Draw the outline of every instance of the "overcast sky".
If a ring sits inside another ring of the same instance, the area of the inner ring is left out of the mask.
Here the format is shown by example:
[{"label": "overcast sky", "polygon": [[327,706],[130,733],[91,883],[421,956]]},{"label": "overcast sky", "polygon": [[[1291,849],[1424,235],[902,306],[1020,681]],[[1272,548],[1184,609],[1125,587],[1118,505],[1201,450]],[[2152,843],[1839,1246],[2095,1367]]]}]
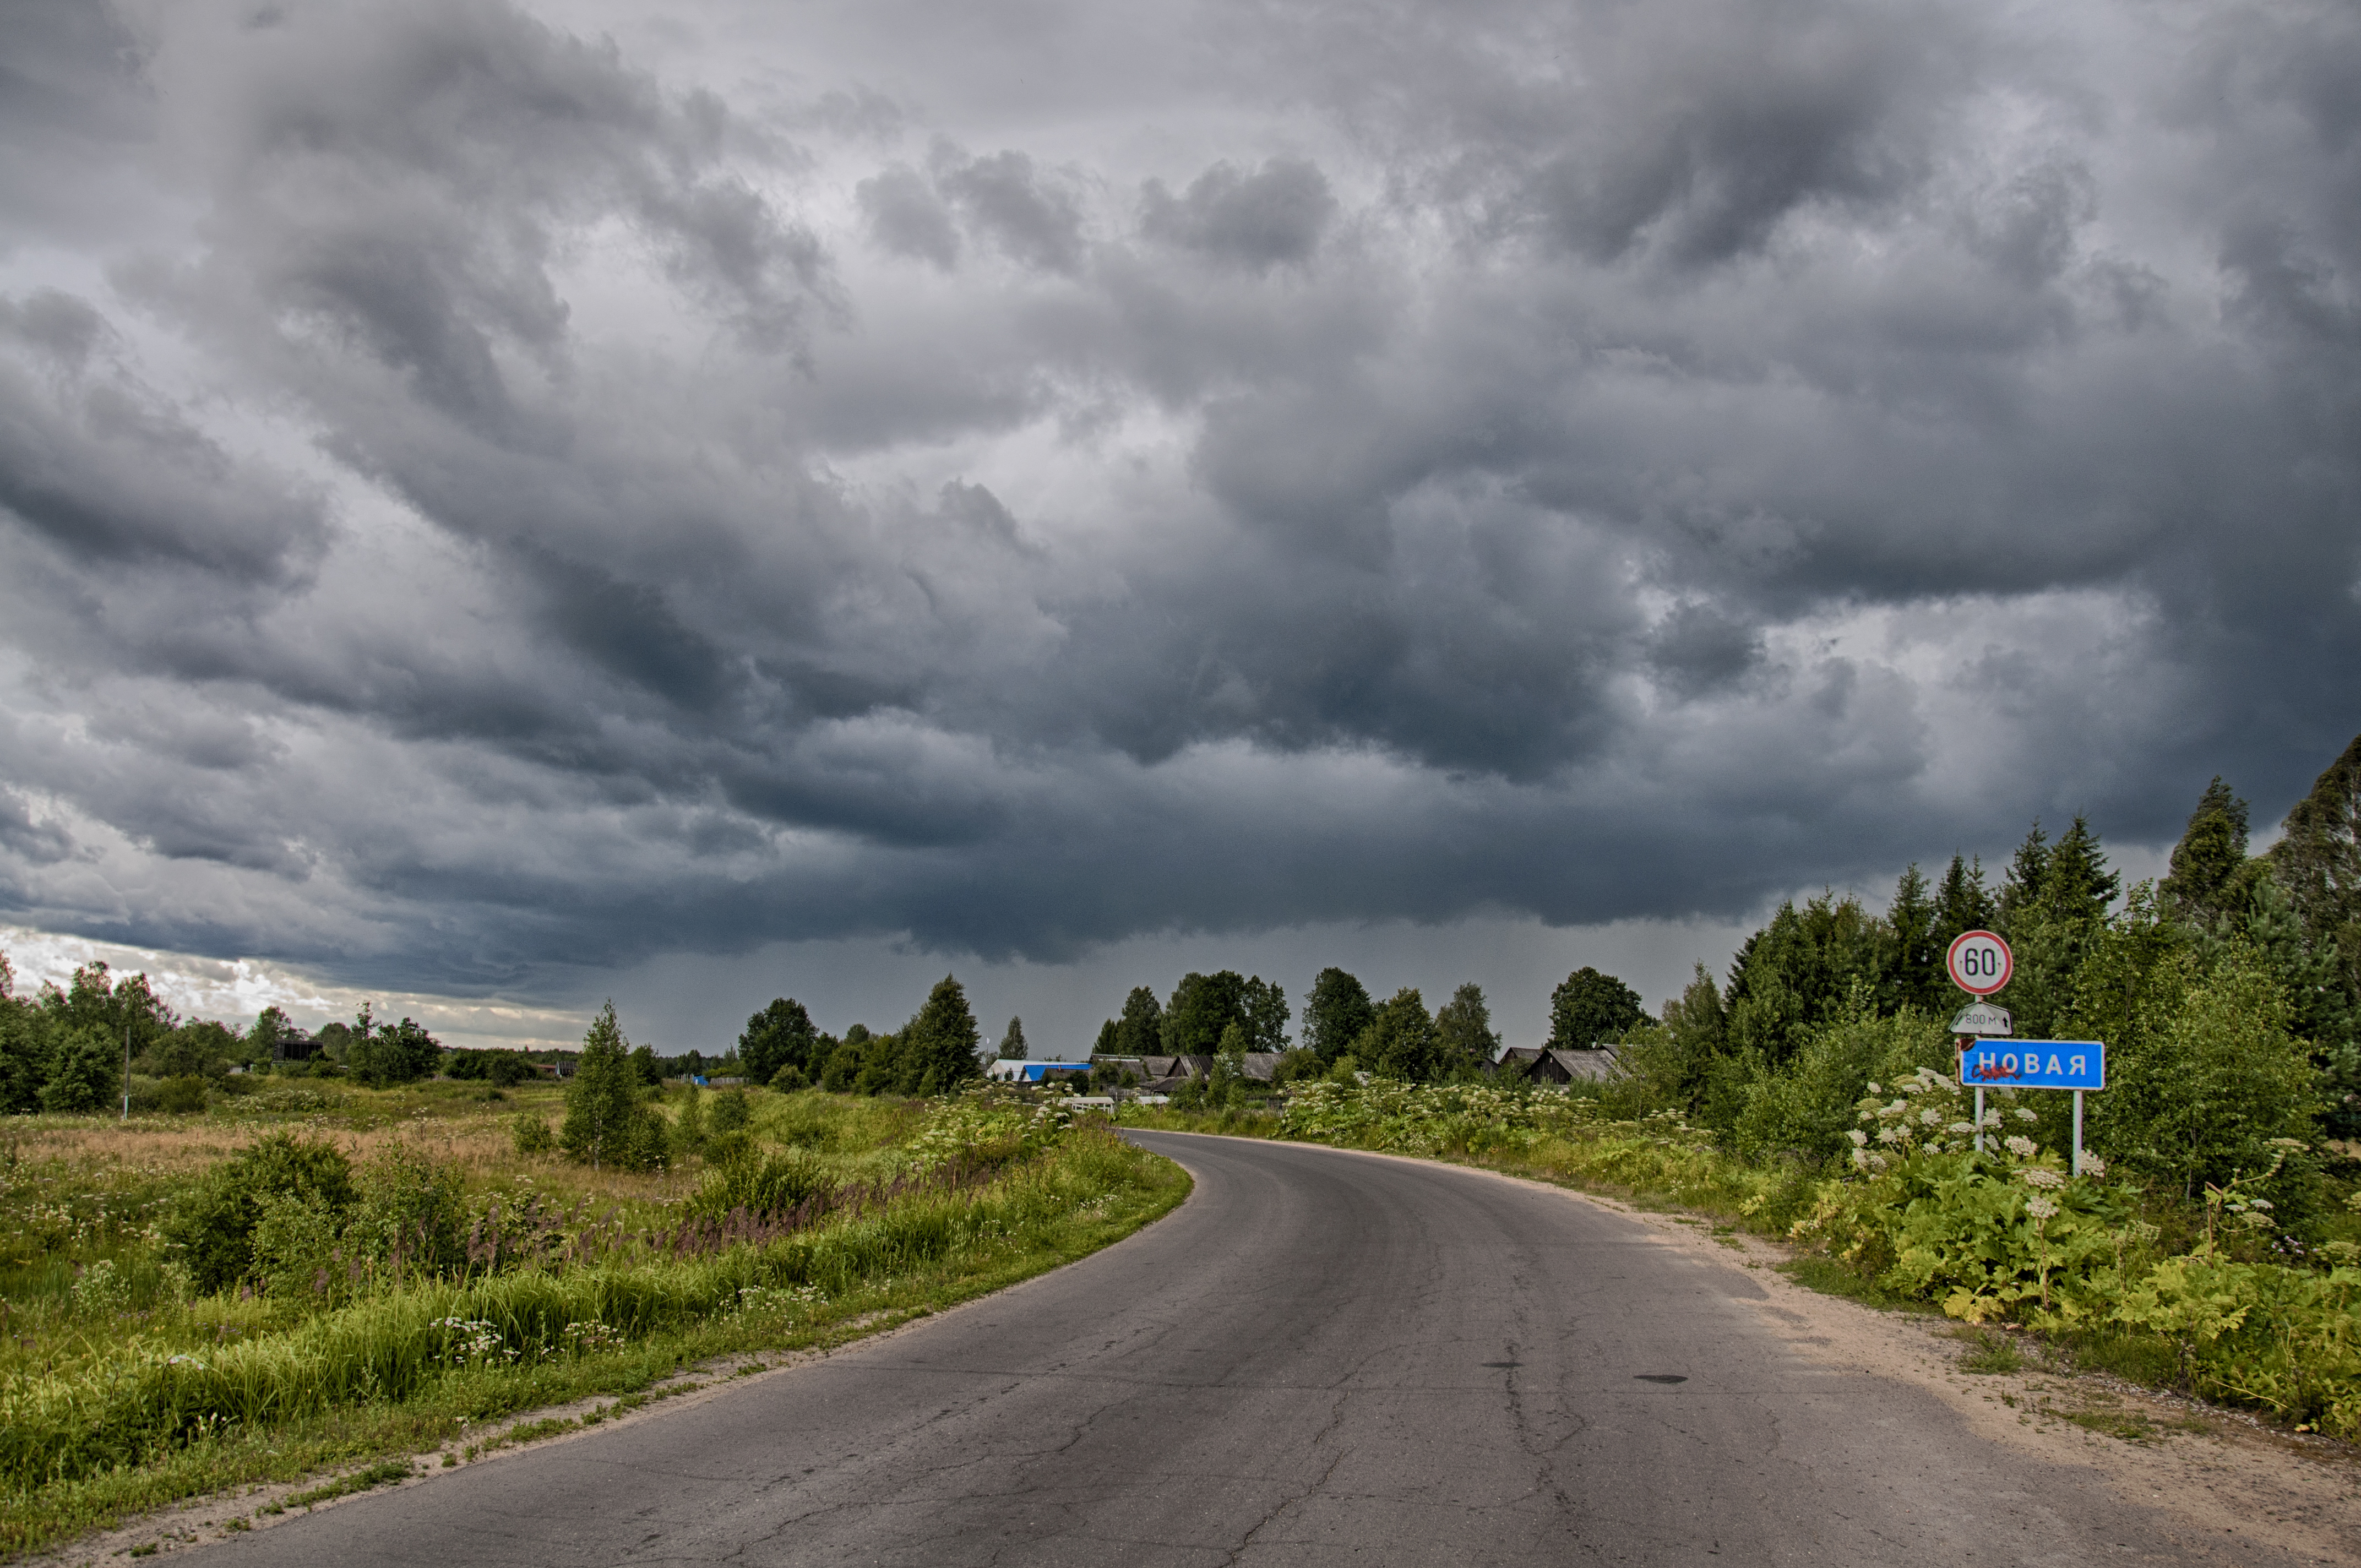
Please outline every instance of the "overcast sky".
[{"label": "overcast sky", "polygon": [[1538,1025],[1551,977],[1598,961],[1659,995],[1794,889],[1886,885],[1905,861],[2006,852],[2030,820],[2083,813],[2142,870],[2219,772],[2274,823],[2361,725],[2361,22],[2352,5],[1872,3],[859,4],[16,0],[0,21],[0,916],[36,970],[106,942],[312,992],[488,1002],[555,1026],[612,992],[633,1033],[686,1049],[784,991],[832,1026],[898,1024],[945,969],[972,978],[990,1028],[1020,1010],[1072,1049],[1131,984],[1222,964],[1304,988],[1323,962],[1359,965],[1376,988],[1484,979],[1514,1034]]}]

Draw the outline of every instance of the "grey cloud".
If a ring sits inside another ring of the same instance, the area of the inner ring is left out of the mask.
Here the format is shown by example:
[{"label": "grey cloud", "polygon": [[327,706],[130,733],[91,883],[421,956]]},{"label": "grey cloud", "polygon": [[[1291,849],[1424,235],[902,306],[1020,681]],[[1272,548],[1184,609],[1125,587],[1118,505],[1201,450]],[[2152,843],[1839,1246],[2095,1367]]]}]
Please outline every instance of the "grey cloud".
[{"label": "grey cloud", "polygon": [[936,185],[975,229],[1020,264],[1049,272],[1072,273],[1080,268],[1083,250],[1081,206],[1074,194],[1055,180],[1040,174],[1029,155],[1011,149],[971,160],[948,148],[938,150]]},{"label": "grey cloud", "polygon": [[59,550],[120,563],[170,563],[247,579],[286,579],[305,571],[325,542],[319,499],[259,465],[235,458],[174,407],[99,352],[112,334],[88,303],[50,291],[18,303],[0,298],[0,342],[14,339],[21,353],[0,352],[0,509]]},{"label": "grey cloud", "polygon": [[1149,181],[1143,189],[1141,228],[1148,237],[1257,270],[1280,264],[1305,262],[1314,254],[1337,206],[1325,177],[1314,164],[1300,159],[1271,159],[1253,174],[1243,174],[1233,165],[1222,162],[1201,173],[1177,199],[1161,181]]},{"label": "grey cloud", "polygon": [[957,264],[960,239],[950,210],[926,180],[907,165],[896,165],[859,183],[856,196],[869,221],[873,240],[890,253],[929,260],[946,271]]},{"label": "grey cloud", "polygon": [[1725,616],[1708,604],[1689,603],[1677,607],[1653,630],[1647,638],[1649,663],[1671,690],[1683,696],[1691,697],[1726,688],[1757,665],[1764,654],[1760,629]]},{"label": "grey cloud", "polygon": [[[951,31],[1018,27],[1036,50],[953,49],[891,6],[829,12],[764,59],[799,95],[774,114],[657,82],[621,52],[501,5],[452,3],[290,14],[259,33],[203,6],[163,12],[127,80],[172,147],[121,155],[199,214],[177,240],[93,250],[118,296],[22,293],[0,323],[1,786],[97,824],[87,839],[0,812],[0,880],[13,913],[77,929],[296,956],[416,984],[551,986],[574,965],[853,932],[1048,958],[1133,932],[1519,910],[1557,922],[1743,910],[1767,892],[2011,840],[2032,814],[2090,809],[2111,836],[2168,837],[2214,771],[2270,810],[2359,728],[2344,673],[2361,664],[2361,447],[2352,440],[2356,156],[2335,16],[2214,9],[2189,59],[2121,58],[2083,42],[2121,21],[2080,0],[2054,38],[1972,5],[1411,5],[1371,11],[1113,13],[1076,30],[979,14]],[[1054,95],[1018,86],[1049,48],[1068,63]],[[272,439],[326,477],[315,487],[255,455]],[[1190,47],[1090,48],[1137,26]]]}]

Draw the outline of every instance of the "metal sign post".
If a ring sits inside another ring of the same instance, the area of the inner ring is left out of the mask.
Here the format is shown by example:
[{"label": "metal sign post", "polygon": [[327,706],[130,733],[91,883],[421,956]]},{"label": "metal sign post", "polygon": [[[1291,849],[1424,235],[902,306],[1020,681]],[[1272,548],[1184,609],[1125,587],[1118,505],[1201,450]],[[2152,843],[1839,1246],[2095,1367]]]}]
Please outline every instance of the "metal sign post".
[{"label": "metal sign post", "polygon": [[[2013,975],[2013,951],[1998,934],[1977,928],[1957,936],[1947,948],[1946,968],[1952,981],[1979,1001],[1954,1018],[1952,1025],[1963,1058],[1971,1040],[1978,1036],[2013,1034],[2013,1017],[2008,1011],[1981,1000],[2004,988]],[[1972,1112],[1974,1124],[1973,1147],[1980,1153],[1986,1147],[1983,1091],[1980,1085],[1973,1089]]]},{"label": "metal sign post", "polygon": [[2081,1134],[2082,1093],[2105,1089],[2105,1047],[2101,1041],[1981,1040],[1960,1054],[1960,1083],[1975,1088],[1980,1101],[1983,1087],[2070,1090],[2074,1094],[2071,1172],[2081,1175],[2084,1165]]}]

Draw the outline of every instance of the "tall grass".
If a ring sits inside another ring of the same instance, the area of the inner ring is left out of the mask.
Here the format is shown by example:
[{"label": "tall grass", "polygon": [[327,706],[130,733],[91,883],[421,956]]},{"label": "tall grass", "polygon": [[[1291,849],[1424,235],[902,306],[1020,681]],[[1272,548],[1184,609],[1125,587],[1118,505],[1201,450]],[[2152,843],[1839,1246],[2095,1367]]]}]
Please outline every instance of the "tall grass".
[{"label": "tall grass", "polygon": [[696,1212],[684,1200],[698,1179],[727,1191],[724,1171],[647,1179],[630,1208],[574,1193],[571,1210],[515,1194],[562,1185],[562,1168],[510,1168],[483,1212],[496,1219],[529,1212],[547,1245],[500,1254],[481,1226],[464,1274],[440,1279],[372,1261],[332,1293],[233,1291],[190,1299],[154,1243],[150,1173],[108,1191],[109,1223],[95,1224],[96,1199],[51,1201],[83,1162],[13,1168],[16,1218],[69,1212],[38,1238],[20,1225],[15,1283],[13,1355],[0,1379],[0,1550],[27,1548],[134,1499],[145,1504],[278,1467],[271,1433],[419,1430],[396,1418],[405,1409],[498,1413],[597,1387],[638,1387],[686,1354],[827,1336],[874,1310],[925,1310],[1102,1246],[1178,1201],[1188,1184],[1175,1168],[1122,1144],[1103,1124],[1071,1128],[1023,1106],[879,1106],[813,1095],[769,1100],[757,1129],[833,1173],[790,1210]]}]

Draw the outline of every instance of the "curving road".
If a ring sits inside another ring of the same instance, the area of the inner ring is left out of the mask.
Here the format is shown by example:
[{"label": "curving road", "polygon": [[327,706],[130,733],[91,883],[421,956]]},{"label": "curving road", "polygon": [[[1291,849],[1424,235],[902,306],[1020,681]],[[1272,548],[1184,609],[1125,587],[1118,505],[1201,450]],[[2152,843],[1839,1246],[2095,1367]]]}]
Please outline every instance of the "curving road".
[{"label": "curving road", "polygon": [[1664,1245],[1642,1224],[1553,1192],[1455,1169],[1281,1145],[1142,1133],[1137,1141],[1186,1165],[1199,1185],[1181,1210],[1117,1247],[1010,1291],[705,1403],[468,1467],[205,1549],[225,1563],[549,1565],[662,1563],[1139,1565],[1820,1563],[1845,1564],[2189,1562],[2152,1515],[2125,1508],[2089,1472],[2041,1468],[1969,1434],[1957,1415],[1918,1388],[1814,1363],[1773,1329],[1751,1276]]}]

